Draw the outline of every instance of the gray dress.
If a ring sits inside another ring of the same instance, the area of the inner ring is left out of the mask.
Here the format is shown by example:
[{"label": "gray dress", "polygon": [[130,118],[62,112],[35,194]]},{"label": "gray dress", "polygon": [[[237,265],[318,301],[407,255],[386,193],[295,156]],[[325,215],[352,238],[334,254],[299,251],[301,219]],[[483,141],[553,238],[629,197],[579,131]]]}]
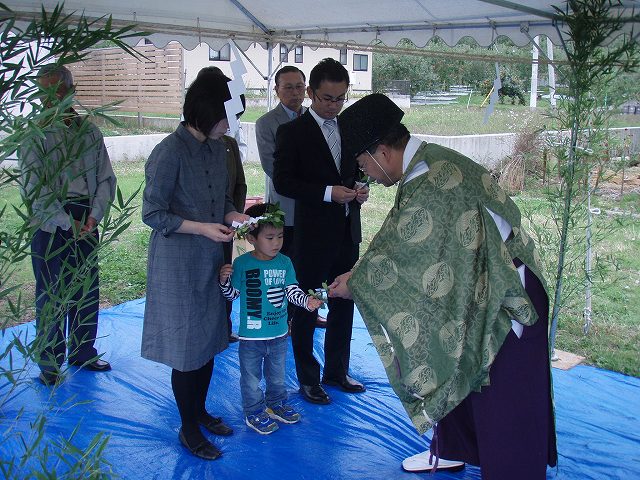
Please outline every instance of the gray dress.
[{"label": "gray dress", "polygon": [[202,144],[181,124],[177,130],[154,148],[145,166],[146,185],[144,190],[142,213],[143,221],[153,229],[148,249],[147,292],[141,351],[142,357],[165,364],[180,371],[192,371],[201,367],[229,345],[224,300],[218,285],[218,274],[223,261],[222,244],[199,235],[175,233],[184,220],[211,223],[223,223],[224,214],[234,210],[233,204],[227,193],[226,149],[220,141],[208,140]]}]

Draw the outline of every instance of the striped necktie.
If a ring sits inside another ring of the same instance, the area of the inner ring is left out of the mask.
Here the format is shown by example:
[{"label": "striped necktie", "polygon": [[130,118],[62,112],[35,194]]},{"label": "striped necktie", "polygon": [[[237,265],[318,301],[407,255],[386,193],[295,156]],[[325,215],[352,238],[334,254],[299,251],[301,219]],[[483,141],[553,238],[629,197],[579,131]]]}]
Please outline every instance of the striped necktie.
[{"label": "striped necktie", "polygon": [[338,171],[340,171],[340,163],[341,157],[340,146],[338,141],[338,137],[336,133],[337,123],[335,119],[330,120],[325,120],[324,125],[328,133],[327,140],[328,144]]},{"label": "striped necktie", "polygon": [[[323,124],[327,131],[328,132],[327,141],[336,165],[338,172],[340,172],[341,161],[341,154],[340,145],[338,141],[338,136],[336,133],[337,125],[337,121],[334,119],[330,120],[325,120]],[[345,215],[349,215],[349,205],[345,203]]]}]

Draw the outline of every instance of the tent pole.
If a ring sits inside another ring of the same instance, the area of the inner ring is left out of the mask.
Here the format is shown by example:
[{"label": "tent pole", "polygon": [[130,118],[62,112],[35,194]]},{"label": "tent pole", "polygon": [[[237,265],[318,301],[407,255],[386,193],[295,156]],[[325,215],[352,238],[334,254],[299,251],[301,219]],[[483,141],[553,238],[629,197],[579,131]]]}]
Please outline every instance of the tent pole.
[{"label": "tent pole", "polygon": [[587,178],[588,185],[587,194],[587,215],[586,238],[585,267],[585,305],[583,313],[583,318],[584,322],[583,327],[583,333],[588,335],[592,322],[592,292],[591,288],[592,284],[592,266],[591,262],[592,258],[592,223],[591,190],[591,172],[589,172]]},{"label": "tent pole", "polygon": [[534,110],[537,106],[538,75],[538,50],[539,36],[535,36],[533,40],[534,44],[532,48],[532,67],[531,71],[530,94],[530,108]]},{"label": "tent pole", "polygon": [[553,62],[554,57],[553,46],[551,39],[548,36],[546,40],[547,50],[547,56],[550,61],[548,65],[548,79],[549,89],[550,103],[552,108],[555,108],[557,104],[555,95],[556,91],[556,87],[555,68]]},{"label": "tent pole", "polygon": [[272,88],[271,83],[272,85],[273,61],[273,45],[270,41],[267,44],[268,55],[267,88],[267,109],[269,112],[272,108],[272,93],[271,95]]}]

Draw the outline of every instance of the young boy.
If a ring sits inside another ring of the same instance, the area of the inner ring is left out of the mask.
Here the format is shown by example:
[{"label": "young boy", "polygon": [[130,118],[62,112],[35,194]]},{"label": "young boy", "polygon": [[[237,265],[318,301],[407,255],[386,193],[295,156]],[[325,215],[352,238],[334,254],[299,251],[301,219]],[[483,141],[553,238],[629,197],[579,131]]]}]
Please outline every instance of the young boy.
[{"label": "young boy", "polygon": [[[240,342],[239,349],[241,394],[246,425],[261,434],[269,434],[279,428],[273,419],[289,424],[298,422],[301,416],[291,406],[286,404],[287,396],[285,385],[285,362],[287,347],[287,301],[313,312],[322,305],[322,301],[306,294],[298,287],[293,266],[289,258],[279,252],[283,243],[283,214],[275,204],[255,204],[244,212],[251,217],[259,219],[257,225],[245,236],[255,250],[239,256],[232,264],[223,265],[220,271],[219,280],[223,295],[230,300],[241,297],[239,334]],[[266,395],[259,386],[262,377],[263,368],[266,382]]]}]

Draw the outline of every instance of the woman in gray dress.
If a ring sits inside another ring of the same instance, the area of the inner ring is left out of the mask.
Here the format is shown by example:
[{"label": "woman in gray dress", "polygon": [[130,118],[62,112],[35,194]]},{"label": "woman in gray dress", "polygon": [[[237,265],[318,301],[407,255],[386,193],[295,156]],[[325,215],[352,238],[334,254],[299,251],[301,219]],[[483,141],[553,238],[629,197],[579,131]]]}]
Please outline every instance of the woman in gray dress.
[{"label": "woman in gray dress", "polygon": [[229,435],[233,432],[221,419],[211,416],[204,407],[213,369],[214,356],[228,347],[225,302],[218,287],[218,271],[223,262],[222,242],[232,241],[234,231],[226,225],[248,219],[246,215],[236,212],[231,198],[227,194],[226,146],[219,140],[229,127],[223,103],[230,98],[227,76],[196,78],[187,91],[183,108],[184,122],[153,150],[145,166],[146,185],[144,189],[142,215],[143,221],[153,229],[148,249],[147,295],[142,340],[142,357],[168,365],[172,368],[171,383],[182,423],[178,439],[194,455],[207,459],[216,459],[221,453],[202,433],[200,425],[215,434]]}]

